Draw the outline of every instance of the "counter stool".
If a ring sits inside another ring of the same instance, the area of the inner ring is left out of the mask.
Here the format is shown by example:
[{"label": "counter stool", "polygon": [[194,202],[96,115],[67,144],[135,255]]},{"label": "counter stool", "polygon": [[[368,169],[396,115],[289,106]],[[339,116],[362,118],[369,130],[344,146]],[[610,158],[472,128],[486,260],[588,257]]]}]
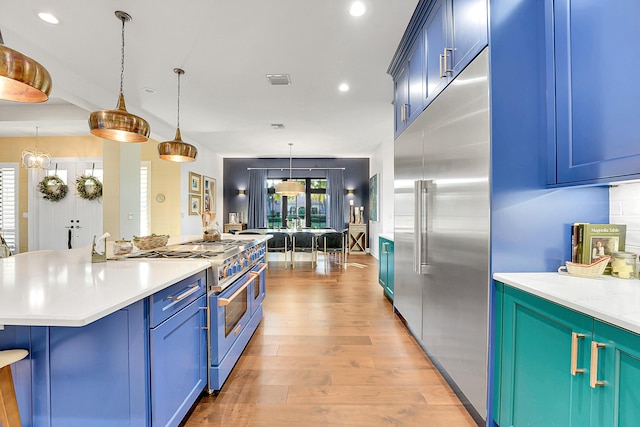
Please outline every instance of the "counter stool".
[{"label": "counter stool", "polygon": [[21,423],[13,381],[10,365],[25,358],[28,354],[28,350],[16,349],[4,350],[0,351],[0,425],[3,427],[21,427]]}]

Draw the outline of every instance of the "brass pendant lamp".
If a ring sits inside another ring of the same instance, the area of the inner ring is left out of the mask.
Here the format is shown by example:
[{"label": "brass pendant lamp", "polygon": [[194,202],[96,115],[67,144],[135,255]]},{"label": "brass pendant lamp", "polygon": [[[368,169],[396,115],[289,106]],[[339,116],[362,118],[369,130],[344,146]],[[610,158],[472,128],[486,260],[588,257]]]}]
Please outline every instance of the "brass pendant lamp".
[{"label": "brass pendant lamp", "polygon": [[158,144],[158,148],[159,158],[170,161],[177,162],[192,162],[196,160],[197,152],[197,148],[190,144],[183,142],[181,138],[179,118],[180,116],[180,77],[185,71],[179,68],[174,68],[174,73],[176,73],[178,77],[177,116],[177,130],[173,141],[166,141]]},{"label": "brass pendant lamp", "polygon": [[124,34],[125,22],[131,21],[131,16],[125,12],[116,10],[115,14],[118,19],[122,21],[122,37],[121,60],[120,89],[118,103],[115,110],[104,110],[92,112],[89,119],[89,125],[91,134],[103,138],[120,142],[129,142],[138,143],[147,141],[150,133],[150,127],[147,121],[140,117],[127,112],[124,99],[123,90],[124,66],[124,51],[125,43]]},{"label": "brass pendant lamp", "polygon": [[19,102],[36,103],[47,101],[52,87],[52,82],[50,74],[41,64],[29,57],[17,51],[5,46],[0,32],[0,99]]},{"label": "brass pendant lamp", "polygon": [[292,180],[292,161],[291,152],[293,143],[289,143],[290,151],[290,165],[289,169],[290,173],[289,181],[283,181],[277,185],[276,189],[276,193],[280,194],[284,196],[294,197],[305,192],[305,188],[303,184]]}]

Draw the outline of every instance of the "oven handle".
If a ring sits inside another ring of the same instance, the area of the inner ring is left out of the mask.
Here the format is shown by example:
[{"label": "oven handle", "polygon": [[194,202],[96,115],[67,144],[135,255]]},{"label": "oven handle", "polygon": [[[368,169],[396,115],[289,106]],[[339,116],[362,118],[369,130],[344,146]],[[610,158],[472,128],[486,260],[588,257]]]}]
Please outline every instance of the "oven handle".
[{"label": "oven handle", "polygon": [[199,285],[191,285],[188,290],[177,296],[172,296],[168,297],[169,300],[174,301],[179,301],[192,294],[197,291],[200,287]]},{"label": "oven handle", "polygon": [[266,264],[261,264],[260,263],[261,267],[258,271],[252,271],[251,270],[250,275],[255,275],[257,276],[261,274],[266,268]]},{"label": "oven handle", "polygon": [[244,284],[235,292],[228,298],[219,298],[218,301],[218,306],[226,306],[230,304],[232,300],[236,298],[245,288],[249,286],[250,283],[254,281],[256,276],[252,275],[251,276],[247,281],[245,284]]}]

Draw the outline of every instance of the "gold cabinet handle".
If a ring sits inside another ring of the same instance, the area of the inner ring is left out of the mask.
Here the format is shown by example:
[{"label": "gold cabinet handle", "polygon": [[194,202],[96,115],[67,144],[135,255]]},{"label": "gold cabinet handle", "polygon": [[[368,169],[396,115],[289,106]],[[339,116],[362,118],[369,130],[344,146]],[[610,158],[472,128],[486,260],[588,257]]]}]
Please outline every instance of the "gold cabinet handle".
[{"label": "gold cabinet handle", "polygon": [[250,276],[252,277],[235,292],[228,298],[219,298],[218,301],[218,306],[226,306],[230,304],[232,300],[236,298],[244,289],[248,287],[250,283],[254,281],[256,276]]},{"label": "gold cabinet handle", "polygon": [[590,374],[590,387],[595,388],[599,386],[604,386],[606,382],[598,380],[598,350],[601,348],[606,348],[605,344],[592,341],[591,346],[591,351]]},{"label": "gold cabinet handle", "polygon": [[447,77],[446,76],[446,74],[443,74],[443,62],[444,54],[440,54],[439,57],[439,73],[441,78]]},{"label": "gold cabinet handle", "polygon": [[183,299],[191,294],[195,292],[199,289],[199,285],[191,285],[188,290],[177,296],[174,296],[168,297],[169,300],[174,301],[179,301]]},{"label": "gold cabinet handle", "polygon": [[444,66],[441,70],[441,76],[442,78],[447,77],[447,73],[452,73],[454,69],[450,69],[449,66],[448,60],[449,56],[448,52],[454,53],[453,52],[453,48],[449,48],[445,47],[441,56],[443,57]]},{"label": "gold cabinet handle", "polygon": [[571,375],[575,376],[577,374],[584,374],[584,368],[577,368],[578,358],[578,339],[584,339],[585,335],[580,333],[572,332],[571,349]]}]

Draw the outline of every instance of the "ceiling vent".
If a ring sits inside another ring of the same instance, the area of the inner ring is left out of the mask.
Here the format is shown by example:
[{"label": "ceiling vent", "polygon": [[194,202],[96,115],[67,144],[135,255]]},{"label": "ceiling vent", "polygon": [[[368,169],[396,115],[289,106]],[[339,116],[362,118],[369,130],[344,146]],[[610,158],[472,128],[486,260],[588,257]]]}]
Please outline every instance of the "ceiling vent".
[{"label": "ceiling vent", "polygon": [[271,126],[272,129],[276,130],[280,129],[284,129],[285,128],[284,124],[280,123],[272,123]]},{"label": "ceiling vent", "polygon": [[268,80],[271,85],[290,85],[291,83],[290,76],[287,74],[267,74],[266,76]]}]

